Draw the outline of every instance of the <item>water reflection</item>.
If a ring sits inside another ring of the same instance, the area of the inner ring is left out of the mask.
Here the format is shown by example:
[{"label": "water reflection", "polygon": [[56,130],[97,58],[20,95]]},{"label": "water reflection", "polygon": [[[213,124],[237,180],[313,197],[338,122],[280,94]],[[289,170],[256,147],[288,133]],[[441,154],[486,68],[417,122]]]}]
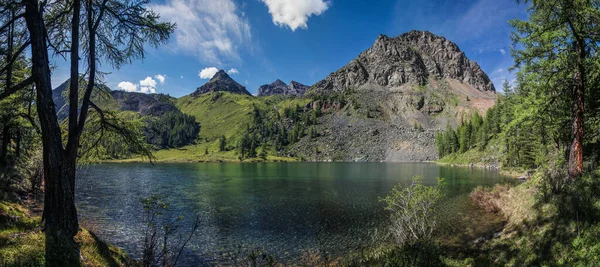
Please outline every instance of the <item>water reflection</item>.
[{"label": "water reflection", "polygon": [[203,220],[199,232],[191,243],[182,260],[183,265],[208,265],[220,256],[219,252],[235,250],[237,245],[241,244],[266,248],[282,257],[292,258],[299,255],[303,249],[319,248],[335,255],[361,246],[369,237],[370,231],[381,226],[385,219],[385,215],[377,197],[385,196],[395,184],[409,182],[413,175],[423,175],[425,184],[434,184],[437,177],[445,177],[447,184],[447,202],[458,201],[477,185],[492,185],[507,179],[496,172],[478,169],[456,168],[423,163],[258,163],[254,164],[159,164],[154,166],[147,164],[106,164],[86,167],[79,173],[77,202],[81,219],[93,222],[101,232],[101,237],[126,249],[135,255],[140,255],[141,222],[142,210],[138,199],[154,194],[164,195],[171,204],[173,214],[185,214],[190,222],[197,213],[202,214]]}]

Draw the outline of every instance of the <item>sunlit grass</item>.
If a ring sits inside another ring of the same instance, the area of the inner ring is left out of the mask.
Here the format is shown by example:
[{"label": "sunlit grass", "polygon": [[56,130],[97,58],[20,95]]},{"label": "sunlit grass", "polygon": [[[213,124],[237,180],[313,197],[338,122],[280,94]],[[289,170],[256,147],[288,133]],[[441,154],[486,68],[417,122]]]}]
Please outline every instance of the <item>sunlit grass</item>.
[{"label": "sunlit grass", "polygon": [[[0,266],[44,266],[45,237],[40,227],[41,216],[37,215],[33,215],[28,209],[21,205],[7,202],[0,202]],[[76,236],[75,239],[80,246],[82,266],[137,266],[137,263],[128,256],[126,252],[119,248],[105,243],[97,238],[94,234],[82,228]]]}]

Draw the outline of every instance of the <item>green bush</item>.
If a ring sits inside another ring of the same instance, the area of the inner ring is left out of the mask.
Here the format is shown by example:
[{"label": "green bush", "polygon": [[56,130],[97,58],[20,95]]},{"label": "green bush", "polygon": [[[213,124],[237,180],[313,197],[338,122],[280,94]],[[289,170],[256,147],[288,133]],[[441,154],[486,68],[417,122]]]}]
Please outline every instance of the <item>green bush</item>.
[{"label": "green bush", "polygon": [[415,176],[409,186],[396,185],[387,197],[380,200],[386,204],[385,210],[390,212],[390,218],[389,233],[393,238],[396,244],[400,246],[409,245],[418,242],[424,242],[429,241],[434,230],[437,224],[436,215],[436,205],[443,196],[444,180],[439,177],[435,186],[427,186],[423,185],[421,176]]}]

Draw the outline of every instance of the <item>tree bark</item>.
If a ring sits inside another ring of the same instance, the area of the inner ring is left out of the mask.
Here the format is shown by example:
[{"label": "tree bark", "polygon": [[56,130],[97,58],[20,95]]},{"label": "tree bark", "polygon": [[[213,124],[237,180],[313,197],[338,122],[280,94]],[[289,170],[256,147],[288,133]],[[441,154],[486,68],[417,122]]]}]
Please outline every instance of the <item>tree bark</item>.
[{"label": "tree bark", "polygon": [[585,112],[584,103],[584,88],[580,71],[575,76],[575,86],[573,94],[573,100],[574,104],[572,113],[573,121],[572,131],[573,139],[570,149],[568,167],[569,177],[573,179],[580,176],[583,172],[583,149],[584,127],[584,110]]},{"label": "tree bark", "polygon": [[72,33],[71,36],[70,59],[70,74],[69,97],[68,129],[68,140],[66,150],[68,153],[72,153],[78,148],[78,124],[77,120],[78,116],[79,88],[79,34],[81,2],[80,0],[73,0],[73,14],[71,28]]},{"label": "tree bark", "polygon": [[6,167],[7,165],[7,161],[8,147],[10,140],[10,127],[7,121],[6,123],[3,127],[2,136],[2,145],[0,155],[0,167]]},{"label": "tree bark", "polygon": [[22,135],[21,130],[17,128],[16,131],[16,138],[15,143],[16,141],[15,152],[15,159],[19,159],[21,155],[21,145]]},{"label": "tree bark", "polygon": [[583,149],[584,127],[585,101],[586,67],[585,69],[586,49],[585,40],[580,36],[572,22],[569,19],[569,26],[573,34],[575,40],[573,45],[577,55],[577,60],[575,73],[573,77],[573,91],[572,95],[573,101],[573,108],[572,112],[573,124],[572,128],[573,140],[569,151],[568,170],[569,178],[574,179],[582,175],[584,170],[583,165]]},{"label": "tree bark", "polygon": [[[6,58],[6,62],[8,62],[6,75],[5,88],[7,91],[13,85],[11,84],[12,78],[12,55],[13,43],[14,25],[14,21],[8,25],[7,47]],[[0,155],[0,167],[6,167],[7,165],[8,146],[10,141],[10,115],[7,115],[7,119],[4,119],[5,123],[3,127],[2,136],[2,145]],[[14,8],[10,6],[10,20],[12,21],[14,17]]]},{"label": "tree bark", "polygon": [[79,229],[74,197],[75,161],[68,159],[62,145],[61,131],[58,122],[54,103],[52,99],[52,92],[48,54],[43,13],[37,0],[24,0],[26,7],[25,18],[31,41],[31,69],[36,87],[36,102],[42,135],[45,198],[43,219],[46,239],[45,244],[45,266],[80,266],[79,250],[73,238]]}]

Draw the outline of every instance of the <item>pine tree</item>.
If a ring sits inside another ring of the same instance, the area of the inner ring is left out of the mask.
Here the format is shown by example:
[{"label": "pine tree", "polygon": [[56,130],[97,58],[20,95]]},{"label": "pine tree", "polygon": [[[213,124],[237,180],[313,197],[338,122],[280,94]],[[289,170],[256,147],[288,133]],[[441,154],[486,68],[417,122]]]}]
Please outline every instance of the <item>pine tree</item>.
[{"label": "pine tree", "polygon": [[219,151],[221,152],[226,151],[226,137],[224,135],[220,135],[222,136],[219,139]]}]

